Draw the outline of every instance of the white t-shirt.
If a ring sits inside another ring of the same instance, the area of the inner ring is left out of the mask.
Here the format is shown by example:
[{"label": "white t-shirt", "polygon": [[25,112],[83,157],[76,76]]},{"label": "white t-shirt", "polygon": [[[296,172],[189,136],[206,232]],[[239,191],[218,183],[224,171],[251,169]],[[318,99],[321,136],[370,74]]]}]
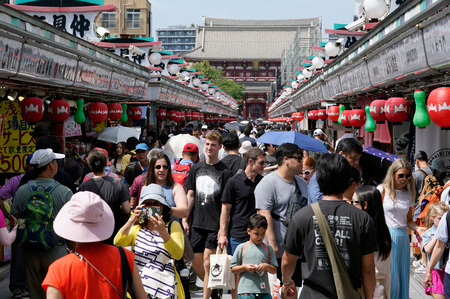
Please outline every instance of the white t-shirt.
[{"label": "white t-shirt", "polygon": [[448,206],[450,202],[449,191],[450,193],[450,187],[447,187],[441,194],[441,201],[445,202]]},{"label": "white t-shirt", "polygon": [[407,227],[407,217],[408,213],[411,209],[414,204],[414,200],[412,197],[411,191],[403,189],[401,190],[396,190],[396,194],[395,205],[389,194],[389,189],[387,188],[383,189],[383,186],[379,185],[377,188],[383,196],[383,192],[384,194],[383,207],[385,215],[386,223],[388,227],[397,228],[403,228]]},{"label": "white t-shirt", "polygon": [[[442,242],[447,243],[449,235],[448,237],[448,234],[447,223],[446,219],[447,213],[446,213],[442,216],[442,220],[439,223],[439,225],[435,233],[434,237],[438,240]],[[446,262],[445,271],[447,274],[450,274],[450,259]]]}]

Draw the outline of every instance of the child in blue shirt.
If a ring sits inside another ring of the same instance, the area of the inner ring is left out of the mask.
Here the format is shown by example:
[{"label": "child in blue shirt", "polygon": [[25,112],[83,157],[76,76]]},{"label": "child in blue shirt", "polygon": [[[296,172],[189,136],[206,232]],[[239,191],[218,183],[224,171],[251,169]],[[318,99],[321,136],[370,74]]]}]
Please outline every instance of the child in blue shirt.
[{"label": "child in blue shirt", "polygon": [[276,257],[273,248],[269,245],[264,244],[263,241],[267,227],[267,221],[265,217],[258,214],[254,214],[249,219],[247,231],[250,237],[250,241],[238,245],[234,253],[230,266],[233,273],[240,274],[240,278],[237,291],[239,299],[271,299],[270,288],[267,273],[276,274],[278,265]]}]

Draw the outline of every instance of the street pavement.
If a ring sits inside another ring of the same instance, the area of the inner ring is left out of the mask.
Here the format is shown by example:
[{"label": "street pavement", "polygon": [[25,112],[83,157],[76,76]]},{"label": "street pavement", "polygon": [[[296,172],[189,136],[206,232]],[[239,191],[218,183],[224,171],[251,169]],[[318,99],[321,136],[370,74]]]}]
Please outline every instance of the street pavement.
[{"label": "street pavement", "polygon": [[[430,298],[430,296],[425,295],[424,290],[423,284],[424,274],[416,274],[412,271],[415,269],[411,265],[410,278],[410,299],[417,299]],[[12,294],[9,290],[8,286],[9,284],[9,272],[10,262],[0,263],[0,299],[7,299],[12,298]],[[201,291],[199,292],[191,292],[191,299],[201,299],[203,295]],[[231,299],[231,294],[225,294],[221,297],[224,299]]]}]

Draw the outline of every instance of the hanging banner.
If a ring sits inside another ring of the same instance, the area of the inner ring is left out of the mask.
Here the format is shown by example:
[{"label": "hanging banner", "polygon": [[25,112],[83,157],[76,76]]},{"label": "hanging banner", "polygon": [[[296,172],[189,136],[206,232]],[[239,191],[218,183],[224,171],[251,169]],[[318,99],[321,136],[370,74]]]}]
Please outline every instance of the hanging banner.
[{"label": "hanging banner", "polygon": [[5,114],[6,116],[3,128],[3,133],[0,140],[0,172],[5,173],[20,173],[25,171],[26,158],[35,151],[35,143],[30,134],[34,131],[34,127],[24,120],[20,114],[19,101],[2,101],[0,104],[0,114]]}]

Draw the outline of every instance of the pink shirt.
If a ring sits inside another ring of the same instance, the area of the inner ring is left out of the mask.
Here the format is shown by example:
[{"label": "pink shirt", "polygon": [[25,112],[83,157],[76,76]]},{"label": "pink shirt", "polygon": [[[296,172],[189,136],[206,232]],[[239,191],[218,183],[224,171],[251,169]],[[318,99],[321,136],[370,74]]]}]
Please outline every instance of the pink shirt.
[{"label": "pink shirt", "polygon": [[140,197],[142,188],[143,186],[143,175],[138,175],[134,180],[132,185],[129,190],[131,198],[132,197],[137,197],[139,202]]},{"label": "pink shirt", "polygon": [[0,212],[0,228],[2,228],[6,227],[6,222],[4,216],[2,212]]}]

